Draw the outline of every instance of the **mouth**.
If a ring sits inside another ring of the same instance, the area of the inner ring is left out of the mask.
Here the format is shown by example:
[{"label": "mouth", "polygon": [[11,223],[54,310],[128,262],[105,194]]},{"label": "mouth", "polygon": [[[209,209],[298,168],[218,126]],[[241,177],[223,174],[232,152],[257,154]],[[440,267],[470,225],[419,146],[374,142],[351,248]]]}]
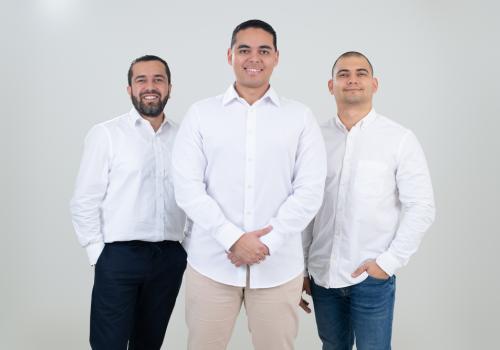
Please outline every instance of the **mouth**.
[{"label": "mouth", "polygon": [[141,95],[141,99],[147,102],[155,102],[159,100],[160,99],[160,95],[156,94],[152,94],[146,93],[148,94],[143,94]]},{"label": "mouth", "polygon": [[262,72],[263,70],[262,68],[246,67],[244,67],[244,70],[250,75],[256,75]]},{"label": "mouth", "polygon": [[357,88],[355,89],[346,89],[343,91],[351,92],[362,91],[362,89]]}]

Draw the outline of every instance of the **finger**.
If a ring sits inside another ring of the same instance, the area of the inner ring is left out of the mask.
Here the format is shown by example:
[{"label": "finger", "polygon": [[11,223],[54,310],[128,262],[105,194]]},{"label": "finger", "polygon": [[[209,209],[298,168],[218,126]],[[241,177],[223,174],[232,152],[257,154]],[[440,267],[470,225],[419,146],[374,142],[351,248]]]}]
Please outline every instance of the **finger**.
[{"label": "finger", "polygon": [[311,313],[311,309],[308,306],[309,304],[306,300],[302,299],[301,300],[299,303],[299,305],[307,314]]},{"label": "finger", "polygon": [[353,278],[357,277],[363,273],[363,272],[367,270],[368,267],[364,264],[363,264],[357,268],[351,275]]},{"label": "finger", "polygon": [[267,234],[272,231],[272,226],[268,226],[262,229],[255,231],[255,233],[257,237],[261,237]]}]

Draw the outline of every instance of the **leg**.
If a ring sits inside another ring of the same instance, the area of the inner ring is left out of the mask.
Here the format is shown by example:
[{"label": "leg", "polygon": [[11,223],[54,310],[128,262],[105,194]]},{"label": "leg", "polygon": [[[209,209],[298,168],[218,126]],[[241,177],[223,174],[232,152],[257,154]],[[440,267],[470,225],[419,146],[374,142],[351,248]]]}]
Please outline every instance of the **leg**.
[{"label": "leg", "polygon": [[141,289],[138,299],[134,321],[134,329],[131,336],[129,344],[129,350],[152,350],[161,348],[170,316],[173,310],[182,280],[182,278],[186,265],[186,254],[183,248],[179,242],[166,241],[157,243],[148,243],[145,247],[149,252],[151,257],[150,262],[150,272],[145,281]]},{"label": "leg", "polygon": [[335,288],[327,289],[315,284],[312,279],[311,289],[318,332],[320,338],[323,344],[322,350],[351,350],[354,343],[354,335],[351,323],[350,308],[349,288]]},{"label": "leg", "polygon": [[351,309],[353,320],[353,324],[356,341],[356,346],[358,350],[391,350],[391,344],[392,323],[395,297],[395,275],[387,280],[381,280],[369,277],[358,285],[352,286],[351,299]]},{"label": "leg", "polygon": [[144,266],[137,257],[137,253],[126,246],[113,243],[106,245],[95,267],[94,285],[92,294],[90,336],[90,343],[93,350],[125,350],[133,324],[134,311],[138,293],[144,273]]},{"label": "leg", "polygon": [[188,350],[225,350],[231,336],[237,316],[240,310],[243,296],[243,288],[231,286],[216,282],[207,277],[203,276],[188,265],[186,272],[186,320],[189,332],[188,341]]},{"label": "leg", "polygon": [[302,274],[291,281],[279,286],[271,288],[251,289],[246,287],[244,297],[245,305],[248,317],[248,323],[252,338],[253,345],[256,350],[292,350],[294,347],[294,341],[298,332],[298,325],[299,321],[297,312],[302,290],[303,276]]}]

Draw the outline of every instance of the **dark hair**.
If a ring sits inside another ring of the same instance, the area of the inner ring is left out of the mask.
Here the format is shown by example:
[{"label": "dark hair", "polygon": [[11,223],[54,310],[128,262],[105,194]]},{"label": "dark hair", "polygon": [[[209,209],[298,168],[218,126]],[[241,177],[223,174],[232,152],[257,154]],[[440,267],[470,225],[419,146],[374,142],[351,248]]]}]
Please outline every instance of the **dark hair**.
[{"label": "dark hair", "polygon": [[275,50],[277,50],[277,36],[275,31],[271,25],[263,21],[257,19],[253,19],[244,22],[240,24],[234,29],[232,34],[230,47],[232,48],[236,41],[236,36],[238,32],[250,28],[258,28],[263,30],[267,32],[272,35],[273,39],[273,45]]},{"label": "dark hair", "polygon": [[373,75],[374,72],[373,67],[371,63],[367,57],[363,54],[359,52],[355,51],[348,51],[339,56],[334,63],[332,69],[332,75],[333,77],[333,73],[338,61],[343,58],[348,57],[361,57],[365,59],[367,61],[371,71],[372,75]]},{"label": "dark hair", "polygon": [[137,63],[140,62],[159,61],[165,66],[165,70],[167,75],[169,85],[171,82],[171,73],[168,65],[166,61],[159,57],[154,55],[145,55],[140,57],[133,60],[130,65],[128,72],[128,83],[130,87],[131,85],[133,72],[132,71],[133,66]]}]

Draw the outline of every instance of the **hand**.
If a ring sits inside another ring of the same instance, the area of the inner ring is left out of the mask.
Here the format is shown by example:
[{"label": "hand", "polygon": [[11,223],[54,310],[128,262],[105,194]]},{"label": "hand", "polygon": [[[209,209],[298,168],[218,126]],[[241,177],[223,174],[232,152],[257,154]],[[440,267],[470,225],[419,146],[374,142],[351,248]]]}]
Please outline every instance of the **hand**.
[{"label": "hand", "polygon": [[266,255],[269,255],[269,248],[260,241],[260,237],[261,237],[271,232],[273,226],[269,226],[262,229],[245,233],[236,241],[230,249],[228,256],[232,263],[238,267],[245,264],[251,265],[255,263],[259,263],[260,261],[264,260]]},{"label": "hand", "polygon": [[377,279],[387,280],[390,276],[383,270],[378,265],[375,260],[371,259],[366,261],[357,268],[351,275],[353,278],[357,277],[366,271],[368,275]]},{"label": "hand", "polygon": [[[304,277],[304,278],[302,291],[307,293],[306,294],[310,296],[311,294],[310,284],[310,280],[309,277]],[[310,302],[306,301],[302,296],[301,299],[299,303],[299,305],[307,314],[311,313],[311,309],[308,307],[309,303]]]}]

